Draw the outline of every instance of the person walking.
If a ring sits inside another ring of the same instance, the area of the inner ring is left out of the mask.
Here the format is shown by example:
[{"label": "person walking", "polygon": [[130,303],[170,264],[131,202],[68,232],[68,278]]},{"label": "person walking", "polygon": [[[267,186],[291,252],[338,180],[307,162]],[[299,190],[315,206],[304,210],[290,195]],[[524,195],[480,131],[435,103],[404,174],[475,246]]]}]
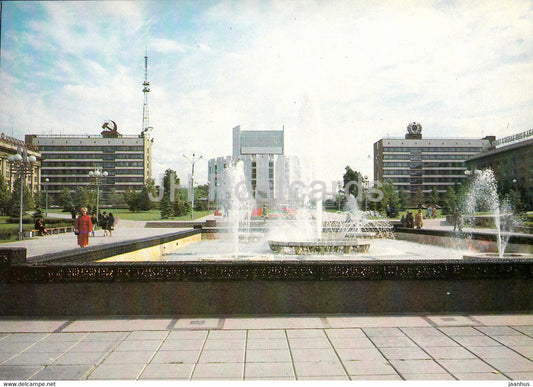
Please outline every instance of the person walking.
[{"label": "person walking", "polygon": [[420,208],[415,216],[415,224],[417,229],[421,229],[423,226],[423,216],[422,211]]},{"label": "person walking", "polygon": [[76,219],[75,223],[74,232],[77,234],[78,244],[81,248],[83,248],[88,245],[89,241],[89,234],[92,230],[92,225],[91,218],[87,214],[87,208],[83,207],[80,209],[81,215]]},{"label": "person walking", "polygon": [[73,206],[70,211],[71,212],[71,216],[74,221],[76,218],[76,210],[74,206]]},{"label": "person walking", "polygon": [[459,232],[462,232],[463,224],[463,219],[461,214],[457,207],[455,209],[453,215],[453,222],[454,226],[453,231],[456,231],[457,228]]},{"label": "person walking", "polygon": [[407,228],[414,228],[414,219],[411,211],[407,211],[406,218],[406,224]]},{"label": "person walking", "polygon": [[109,215],[107,223],[107,228],[110,238],[112,235],[112,231],[114,230],[115,220],[115,219],[112,213],[109,213]]},{"label": "person walking", "polygon": [[103,231],[103,235],[104,237],[108,235],[108,228],[107,223],[108,225],[108,218],[107,213],[108,212],[104,211],[101,217],[100,225]]},{"label": "person walking", "polygon": [[95,230],[97,226],[97,218],[96,213],[93,213],[91,217],[92,227],[91,233],[91,237],[94,237],[95,235]]}]

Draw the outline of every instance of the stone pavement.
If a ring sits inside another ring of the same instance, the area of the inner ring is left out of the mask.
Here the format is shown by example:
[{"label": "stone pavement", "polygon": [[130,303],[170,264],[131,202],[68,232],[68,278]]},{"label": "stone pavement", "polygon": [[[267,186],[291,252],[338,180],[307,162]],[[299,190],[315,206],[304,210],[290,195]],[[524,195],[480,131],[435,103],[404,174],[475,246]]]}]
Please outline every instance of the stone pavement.
[{"label": "stone pavement", "polygon": [[44,319],[40,320],[0,319],[0,380],[71,380],[116,379],[139,380],[159,379],[170,380],[397,380],[533,380],[533,314],[518,315],[337,316],[192,318],[158,318]]},{"label": "stone pavement", "polygon": [[[112,234],[112,237],[103,237],[103,230],[99,229],[95,232],[95,236],[89,238],[89,246],[108,244],[118,242],[134,240],[154,236],[158,236],[173,233],[186,229],[158,228],[145,228],[146,221],[136,221],[120,220]],[[56,234],[48,236],[36,237],[20,241],[4,243],[0,244],[0,248],[15,247],[26,247],[28,258],[50,253],[56,253],[62,251],[74,249],[79,249],[76,235],[70,231],[70,233]]]}]

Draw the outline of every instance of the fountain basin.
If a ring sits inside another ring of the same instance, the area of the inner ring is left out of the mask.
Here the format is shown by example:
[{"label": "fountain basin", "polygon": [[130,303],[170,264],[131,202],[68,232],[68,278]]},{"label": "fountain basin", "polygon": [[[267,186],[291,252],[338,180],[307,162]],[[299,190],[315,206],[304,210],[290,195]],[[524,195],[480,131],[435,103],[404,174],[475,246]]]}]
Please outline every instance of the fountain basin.
[{"label": "fountain basin", "polygon": [[492,261],[505,260],[522,260],[520,259],[533,260],[533,254],[519,253],[506,253],[501,256],[497,253],[473,253],[471,254],[463,255],[463,260],[488,260]]},{"label": "fountain basin", "polygon": [[268,241],[269,245],[272,251],[276,253],[288,252],[292,252],[297,255],[304,254],[339,254],[362,253],[367,252],[370,246],[370,243],[366,241],[354,240],[334,240],[322,239],[317,241],[300,242],[288,241]]}]

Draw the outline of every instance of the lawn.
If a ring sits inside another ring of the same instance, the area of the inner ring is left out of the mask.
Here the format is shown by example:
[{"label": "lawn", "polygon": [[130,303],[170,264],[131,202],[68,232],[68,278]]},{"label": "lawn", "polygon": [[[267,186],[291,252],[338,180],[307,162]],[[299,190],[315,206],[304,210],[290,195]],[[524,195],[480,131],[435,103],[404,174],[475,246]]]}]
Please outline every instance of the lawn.
[{"label": "lawn", "polygon": [[[114,217],[125,220],[140,221],[148,221],[171,220],[191,220],[191,215],[189,214],[185,216],[168,218],[169,219],[161,219],[160,210],[141,211],[137,212],[132,212],[127,209],[113,209],[105,208],[100,210],[101,214],[104,211],[108,213],[112,213]],[[204,211],[194,211],[194,220],[208,215],[212,212]],[[62,211],[58,209],[50,210],[49,209],[49,213],[70,214]]]}]

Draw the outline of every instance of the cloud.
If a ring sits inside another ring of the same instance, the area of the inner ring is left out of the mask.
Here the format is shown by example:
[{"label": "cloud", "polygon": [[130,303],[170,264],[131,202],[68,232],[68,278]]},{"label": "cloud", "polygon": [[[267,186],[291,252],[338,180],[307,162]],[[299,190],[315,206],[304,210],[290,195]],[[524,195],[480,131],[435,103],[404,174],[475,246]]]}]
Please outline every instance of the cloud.
[{"label": "cloud", "polygon": [[[4,127],[12,122],[23,132],[61,126],[76,132],[97,130],[104,120],[113,118],[128,135],[140,132],[142,113],[145,46],[149,56],[149,110],[153,129],[156,176],[167,168],[177,169],[179,176],[186,176],[191,167],[181,154],[204,154],[204,158],[231,155],[231,128],[240,124],[243,129],[285,129],[287,154],[321,151],[323,176],[340,178],[346,164],[372,177],[372,143],[387,135],[403,136],[408,122],[421,121],[425,137],[460,136],[481,137],[492,133],[500,137],[528,129],[533,119],[533,66],[530,54],[533,42],[532,10],[528,1],[488,2],[443,2],[395,1],[361,2],[335,0],[326,2],[274,1],[169,2],[155,3],[119,2],[46,2],[20,6],[30,17],[21,21],[24,28],[19,31],[4,30],[1,95],[0,122]],[[301,135],[312,123],[323,137],[304,146]],[[198,180],[207,179],[207,162],[198,163]],[[23,113],[31,105],[32,118]],[[8,1],[5,14],[12,5]]]}]

